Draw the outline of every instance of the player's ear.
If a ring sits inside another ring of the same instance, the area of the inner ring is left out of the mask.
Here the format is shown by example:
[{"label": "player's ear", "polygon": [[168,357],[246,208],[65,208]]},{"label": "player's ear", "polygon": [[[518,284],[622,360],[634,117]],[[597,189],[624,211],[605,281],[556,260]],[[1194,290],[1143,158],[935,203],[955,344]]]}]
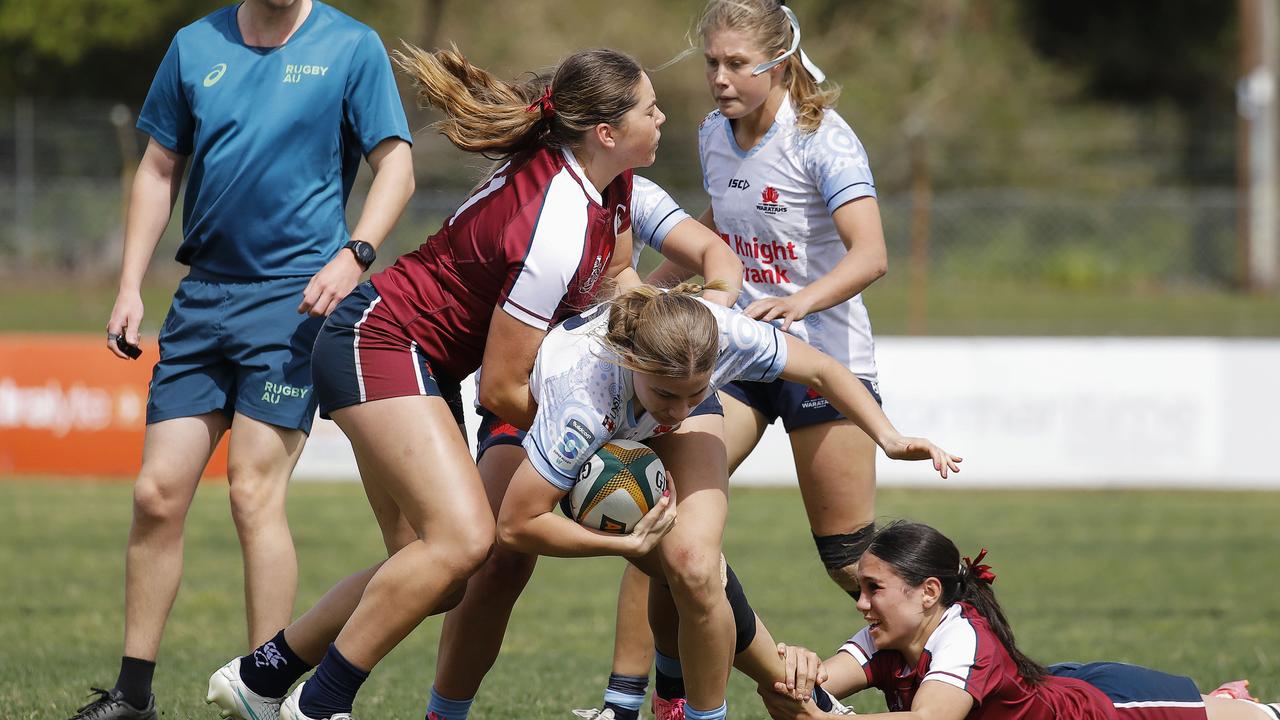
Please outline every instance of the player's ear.
[{"label": "player's ear", "polygon": [[594,136],[601,146],[607,149],[611,149],[616,146],[618,138],[618,128],[608,123],[599,123],[593,129]]},{"label": "player's ear", "polygon": [[942,589],[941,583],[939,579],[935,577],[928,577],[921,586],[922,594],[921,598],[924,609],[930,609],[935,606],[941,601]]}]

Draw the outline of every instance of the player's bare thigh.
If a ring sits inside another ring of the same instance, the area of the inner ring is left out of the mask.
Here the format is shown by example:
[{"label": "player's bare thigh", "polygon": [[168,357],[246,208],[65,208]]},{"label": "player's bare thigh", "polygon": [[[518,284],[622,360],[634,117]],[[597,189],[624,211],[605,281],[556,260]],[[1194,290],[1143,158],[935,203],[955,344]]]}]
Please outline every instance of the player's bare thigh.
[{"label": "player's bare thigh", "polygon": [[876,480],[875,467],[876,444],[850,420],[843,419],[798,429],[789,434],[798,482],[812,532],[819,536],[850,533],[874,520]]}]

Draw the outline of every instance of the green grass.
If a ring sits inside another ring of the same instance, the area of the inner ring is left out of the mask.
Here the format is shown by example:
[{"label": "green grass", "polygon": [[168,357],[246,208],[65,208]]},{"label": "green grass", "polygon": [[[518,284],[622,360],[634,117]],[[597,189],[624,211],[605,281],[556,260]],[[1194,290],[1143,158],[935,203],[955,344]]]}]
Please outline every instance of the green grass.
[{"label": "green grass", "polygon": [[[1250,677],[1259,696],[1280,699],[1280,581],[1275,556],[1280,543],[1280,493],[1130,492],[954,492],[885,490],[879,505],[882,517],[911,517],[935,524],[956,539],[965,555],[985,546],[999,579],[996,587],[1024,650],[1042,661],[1109,659],[1140,663],[1191,676],[1206,690],[1223,680]],[[123,548],[129,523],[130,491],[126,484],[0,482],[0,673],[0,706],[6,719],[66,718],[91,684],[110,685],[116,672],[121,642]],[[611,658],[612,617],[620,560],[544,560],[516,611],[506,645],[475,706],[476,718],[565,718],[568,708],[598,703]],[[860,626],[853,608],[820,569],[794,489],[735,490],[726,550],[757,609],[778,638],[829,652]],[[207,677],[223,660],[245,649],[240,559],[222,484],[202,486],[188,519],[186,574],[162,647],[156,686],[166,718],[212,718],[202,699]],[[314,601],[335,579],[379,557],[380,540],[358,485],[298,485],[292,489],[290,510],[300,558],[299,609]],[[432,674],[440,619],[431,618],[381,664],[366,685],[357,704],[358,717],[419,718]],[[729,701],[738,717],[764,717],[749,683],[735,676]],[[862,712],[884,707],[876,697],[861,697],[855,705]]]},{"label": "green grass", "polygon": [[[1091,335],[1280,337],[1280,296],[1252,296],[1198,288],[1152,289],[1139,292],[1116,289],[1075,290],[1043,284],[977,284],[937,278],[928,291],[926,334],[967,336],[990,335]],[[113,282],[83,280],[65,284],[44,279],[13,279],[0,289],[0,331],[95,332],[104,329],[117,291]],[[881,280],[864,295],[877,336],[909,334],[907,282],[904,273]],[[145,308],[144,333],[155,337],[180,276],[171,269],[157,272],[144,288]]]}]

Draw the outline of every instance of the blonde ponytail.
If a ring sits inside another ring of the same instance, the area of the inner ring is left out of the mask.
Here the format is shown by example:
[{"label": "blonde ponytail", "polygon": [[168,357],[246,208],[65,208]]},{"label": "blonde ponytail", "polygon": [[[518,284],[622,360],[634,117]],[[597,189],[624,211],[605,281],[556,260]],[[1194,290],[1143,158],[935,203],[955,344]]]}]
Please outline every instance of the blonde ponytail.
[{"label": "blonde ponytail", "polygon": [[705,290],[727,290],[727,284],[717,280],[706,284],[682,283],[666,292],[651,285],[639,285],[621,292],[611,301],[607,330],[602,340],[605,345],[616,357],[619,364],[635,372],[666,377],[683,378],[709,372],[714,368],[719,352],[719,328],[713,312],[695,299]]}]

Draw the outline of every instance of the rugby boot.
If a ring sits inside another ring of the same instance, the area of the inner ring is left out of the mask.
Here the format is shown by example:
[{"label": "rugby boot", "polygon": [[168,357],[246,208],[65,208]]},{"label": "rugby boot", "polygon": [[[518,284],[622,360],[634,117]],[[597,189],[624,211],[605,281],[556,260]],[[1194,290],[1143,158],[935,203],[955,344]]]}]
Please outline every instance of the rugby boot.
[{"label": "rugby boot", "polygon": [[92,692],[98,695],[96,699],[79,708],[74,716],[69,720],[157,720],[155,697],[151,695],[145,708],[136,708],[123,699],[123,694],[114,689],[109,691],[99,688],[91,688]]},{"label": "rugby boot", "polygon": [[206,703],[215,704],[220,708],[219,715],[224,718],[234,718],[238,720],[278,720],[283,699],[260,696],[247,687],[241,678],[239,670],[240,658],[236,657],[212,674],[209,681]]}]

